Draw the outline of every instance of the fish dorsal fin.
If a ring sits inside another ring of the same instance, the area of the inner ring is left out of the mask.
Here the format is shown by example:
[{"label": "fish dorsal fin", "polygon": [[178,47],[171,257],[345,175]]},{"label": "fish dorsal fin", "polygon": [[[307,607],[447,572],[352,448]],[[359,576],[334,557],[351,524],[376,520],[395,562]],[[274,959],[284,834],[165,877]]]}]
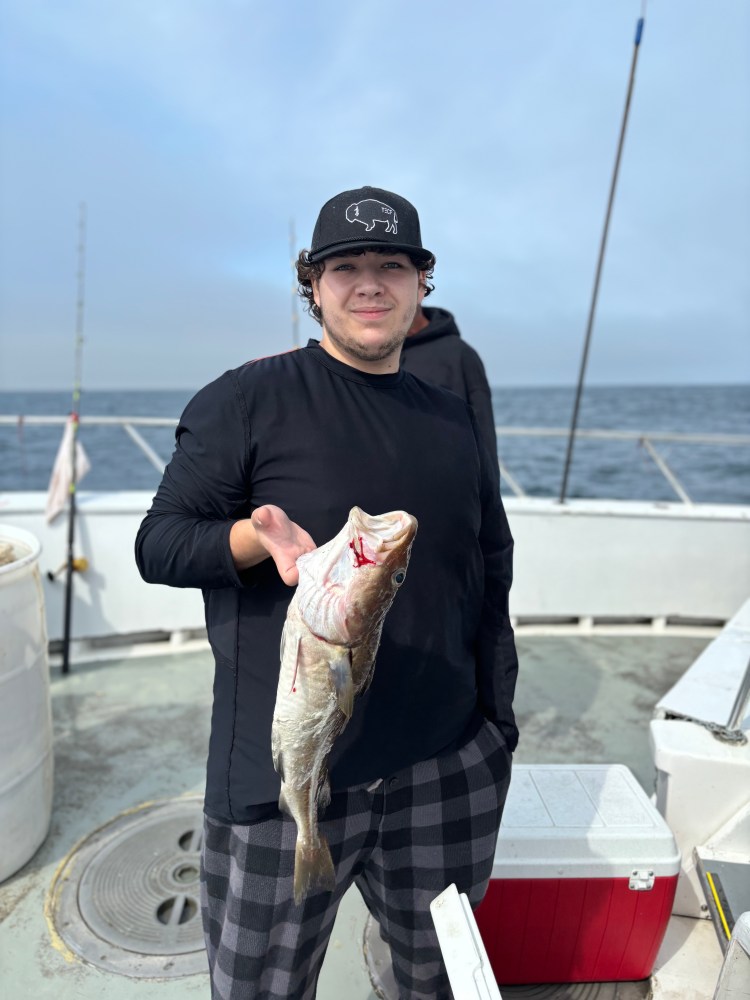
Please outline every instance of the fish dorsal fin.
[{"label": "fish dorsal fin", "polygon": [[344,647],[337,647],[335,655],[329,659],[329,665],[339,708],[348,720],[353,713],[354,687],[352,676],[350,650]]}]

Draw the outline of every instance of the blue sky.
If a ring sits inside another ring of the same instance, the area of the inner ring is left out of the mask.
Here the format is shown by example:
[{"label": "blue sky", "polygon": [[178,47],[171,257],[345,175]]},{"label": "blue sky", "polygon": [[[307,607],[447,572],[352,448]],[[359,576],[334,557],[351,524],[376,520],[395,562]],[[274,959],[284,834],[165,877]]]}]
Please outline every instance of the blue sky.
[{"label": "blue sky", "polygon": [[[463,335],[481,354],[494,385],[571,385],[577,375],[641,0],[531,0],[358,4],[203,0],[0,0],[0,388],[69,388],[73,372],[79,203],[87,203],[84,384],[88,388],[196,388],[231,366],[291,347],[290,221],[300,247],[308,245],[320,204],[339,191],[370,183],[397,192],[418,206],[425,244],[438,256],[431,302],[454,312]],[[741,382],[750,376],[750,4],[745,0],[649,0],[587,375],[590,384]],[[318,327],[302,313],[300,337],[316,336]]]}]

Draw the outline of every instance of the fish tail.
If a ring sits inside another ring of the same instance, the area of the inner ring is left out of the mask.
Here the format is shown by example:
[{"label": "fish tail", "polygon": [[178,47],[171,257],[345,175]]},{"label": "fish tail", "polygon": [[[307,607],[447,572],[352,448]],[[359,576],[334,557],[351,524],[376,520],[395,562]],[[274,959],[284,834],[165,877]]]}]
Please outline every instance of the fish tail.
[{"label": "fish tail", "polygon": [[300,904],[310,890],[333,890],[335,886],[335,871],[331,854],[327,841],[324,837],[320,837],[316,842],[305,841],[298,837],[295,853],[294,888],[294,899],[296,904]]}]

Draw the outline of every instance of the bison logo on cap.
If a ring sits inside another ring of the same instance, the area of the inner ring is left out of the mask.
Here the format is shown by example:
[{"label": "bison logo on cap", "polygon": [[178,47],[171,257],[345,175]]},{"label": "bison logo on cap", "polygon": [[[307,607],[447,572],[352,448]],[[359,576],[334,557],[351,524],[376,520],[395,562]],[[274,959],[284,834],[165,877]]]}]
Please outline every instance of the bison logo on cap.
[{"label": "bison logo on cap", "polygon": [[386,204],[376,199],[366,199],[350,205],[346,211],[346,220],[351,223],[358,222],[365,225],[367,233],[372,231],[377,223],[382,223],[386,225],[385,233],[397,234],[398,219],[395,210]]}]

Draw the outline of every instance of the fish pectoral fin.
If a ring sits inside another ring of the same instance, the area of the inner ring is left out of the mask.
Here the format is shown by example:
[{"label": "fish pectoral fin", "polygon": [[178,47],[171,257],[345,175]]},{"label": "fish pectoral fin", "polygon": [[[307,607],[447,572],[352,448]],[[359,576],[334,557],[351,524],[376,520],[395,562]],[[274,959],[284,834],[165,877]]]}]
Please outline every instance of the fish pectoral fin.
[{"label": "fish pectoral fin", "polygon": [[284,624],[282,631],[280,645],[280,662],[283,670],[287,650],[289,655],[294,661],[294,679],[296,679],[301,653],[301,644],[302,638],[300,632],[294,628],[289,626],[289,620],[288,617]]},{"label": "fish pectoral fin", "polygon": [[293,641],[297,644],[299,640],[293,634],[290,639],[290,634],[293,630],[289,628],[288,618],[286,619],[283,626],[281,635],[280,646],[280,662],[283,663],[287,641]]},{"label": "fish pectoral fin", "polygon": [[351,655],[349,649],[341,648],[339,654],[333,659],[329,660],[329,665],[336,695],[338,706],[347,719],[351,718],[353,712],[354,694],[354,686],[351,667]]}]

